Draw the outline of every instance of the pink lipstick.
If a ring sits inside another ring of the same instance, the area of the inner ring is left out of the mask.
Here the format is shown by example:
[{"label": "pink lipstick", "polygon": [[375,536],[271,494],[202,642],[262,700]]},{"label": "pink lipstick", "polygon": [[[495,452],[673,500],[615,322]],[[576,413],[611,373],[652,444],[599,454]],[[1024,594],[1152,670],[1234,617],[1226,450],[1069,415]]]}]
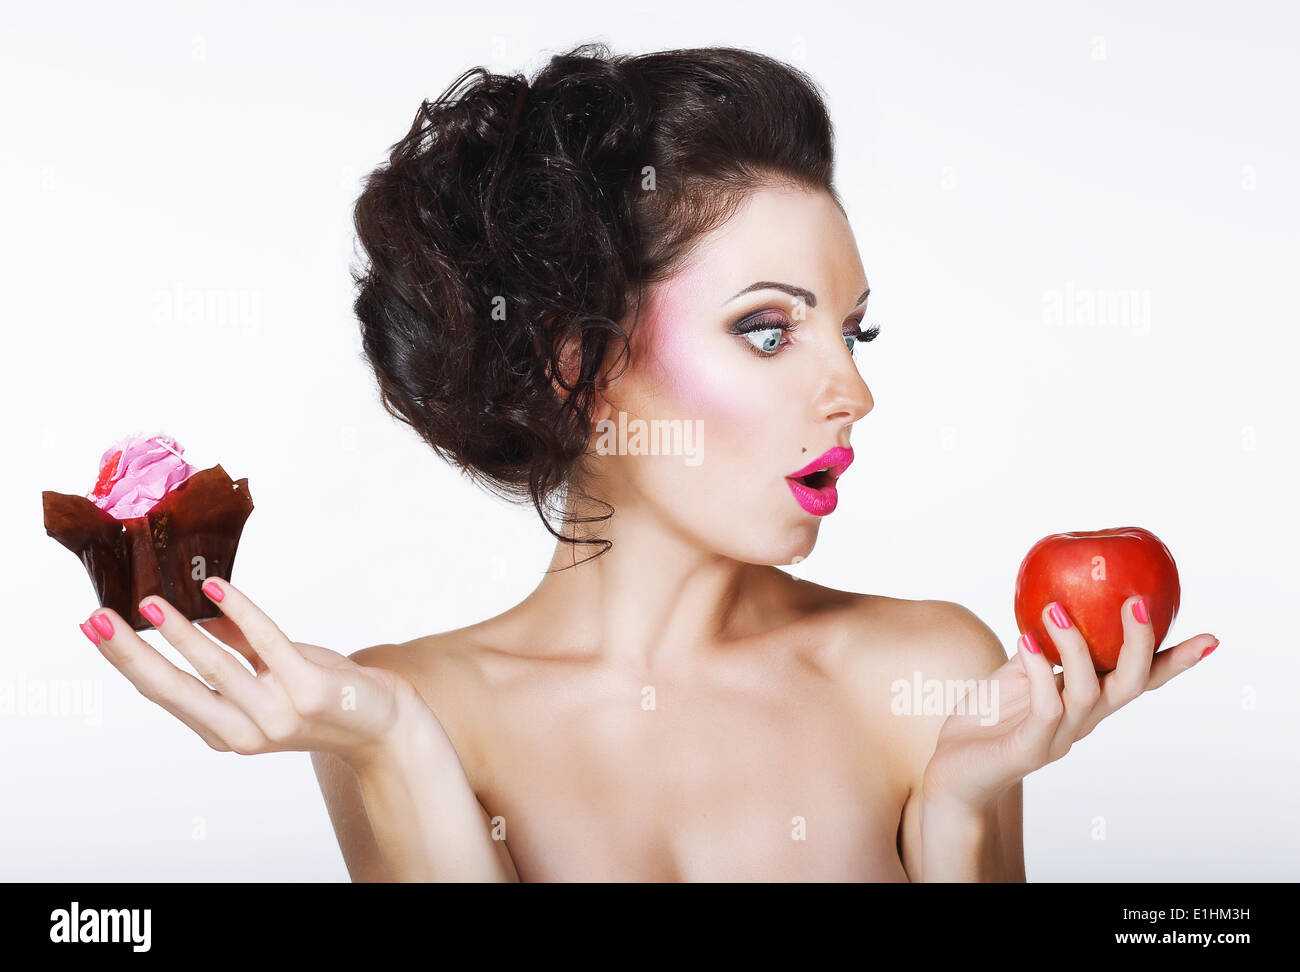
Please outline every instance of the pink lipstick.
[{"label": "pink lipstick", "polygon": [[831,448],[807,465],[785,477],[790,489],[798,503],[808,514],[824,517],[836,508],[838,497],[835,484],[853,461],[853,453],[850,448],[837,446]]}]

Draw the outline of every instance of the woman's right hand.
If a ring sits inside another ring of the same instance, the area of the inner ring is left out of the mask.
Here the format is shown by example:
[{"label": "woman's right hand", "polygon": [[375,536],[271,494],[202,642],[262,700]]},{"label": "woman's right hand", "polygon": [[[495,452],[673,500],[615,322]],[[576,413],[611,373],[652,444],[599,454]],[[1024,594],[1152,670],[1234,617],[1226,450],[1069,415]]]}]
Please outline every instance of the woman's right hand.
[{"label": "woman's right hand", "polygon": [[[328,648],[290,641],[270,618],[227,580],[209,577],[203,589],[219,606],[223,616],[199,625],[250,661],[252,672],[159,596],[144,597],[141,611],[198,672],[202,680],[176,667],[109,608],[98,608],[82,631],[95,633],[99,649],[145,696],[177,717],[216,750],[246,755],[283,751],[332,752],[359,770],[385,755],[388,746],[415,721],[425,728],[436,718],[408,680],[393,671],[360,665]],[[452,746],[439,726],[435,736]]]}]

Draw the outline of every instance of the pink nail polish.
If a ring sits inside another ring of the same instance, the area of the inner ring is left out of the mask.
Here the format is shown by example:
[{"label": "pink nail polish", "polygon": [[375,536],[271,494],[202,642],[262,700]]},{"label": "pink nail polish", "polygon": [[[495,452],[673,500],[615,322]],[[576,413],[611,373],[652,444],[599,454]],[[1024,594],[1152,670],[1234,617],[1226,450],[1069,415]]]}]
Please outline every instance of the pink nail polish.
[{"label": "pink nail polish", "polygon": [[114,631],[113,626],[110,620],[105,616],[101,614],[96,614],[91,617],[90,622],[99,633],[105,638],[112,638]]},{"label": "pink nail polish", "polygon": [[94,629],[88,623],[81,623],[79,626],[83,633],[92,643],[98,646],[99,640]]},{"label": "pink nail polish", "polygon": [[1049,612],[1052,619],[1058,628],[1063,629],[1067,629],[1071,626],[1068,618],[1062,608],[1057,603],[1053,603]]},{"label": "pink nail polish", "polygon": [[1139,598],[1132,606],[1132,611],[1134,616],[1141,624],[1149,624],[1149,615],[1143,598]]},{"label": "pink nail polish", "polygon": [[219,602],[225,597],[219,585],[209,579],[202,587],[203,592],[213,600]]},{"label": "pink nail polish", "polygon": [[164,617],[160,609],[154,603],[145,603],[140,605],[141,614],[155,627],[163,623]]},{"label": "pink nail polish", "polygon": [[1206,657],[1218,647],[1219,643],[1217,641],[1205,649],[1200,656],[1200,660]]},{"label": "pink nail polish", "polygon": [[1039,649],[1031,633],[1025,632],[1022,636],[1022,640],[1030,653],[1039,654]]}]

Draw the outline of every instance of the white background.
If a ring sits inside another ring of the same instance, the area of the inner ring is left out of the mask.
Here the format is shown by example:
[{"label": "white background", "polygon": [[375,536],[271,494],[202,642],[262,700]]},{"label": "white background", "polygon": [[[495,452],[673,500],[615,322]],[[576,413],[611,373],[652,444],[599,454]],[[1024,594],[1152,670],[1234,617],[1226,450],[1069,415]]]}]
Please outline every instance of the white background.
[{"label": "white background", "polygon": [[[792,572],[841,589],[962,602],[988,622],[1014,651],[1013,582],[1022,555],[1045,533],[1138,524],[1167,542],[1182,572],[1182,611],[1166,644],[1211,631],[1223,646],[1197,668],[1112,717],[1065,758],[1027,778],[1025,836],[1029,880],[1293,880],[1300,876],[1296,591],[1297,237],[1296,16],[1282,4],[890,4],[506,3],[159,3],[10,5],[0,44],[0,176],[6,348],[0,392],[6,423],[3,679],[10,692],[88,678],[102,690],[102,720],[10,710],[0,716],[0,878],[47,880],[347,880],[307,754],[221,755],[134,690],[76,630],[97,603],[81,564],[42,530],[40,490],[88,491],[102,450],[127,431],[175,434],[194,463],[249,478],[254,502],[233,577],[292,637],[345,651],[467,625],[509,608],[535,586],[553,545],[533,513],[481,494],[381,410],[350,310],[351,210],[360,179],[408,129],[417,109],[471,65],[528,73],[583,40],[607,40],[616,52],[727,44],[768,52],[809,70],[825,90],[838,135],[838,177],[873,290],[869,323],[882,322],[882,337],[859,354],[877,406],[853,434],[858,462],[812,556]],[[410,518],[396,527],[384,515],[398,503]]]}]

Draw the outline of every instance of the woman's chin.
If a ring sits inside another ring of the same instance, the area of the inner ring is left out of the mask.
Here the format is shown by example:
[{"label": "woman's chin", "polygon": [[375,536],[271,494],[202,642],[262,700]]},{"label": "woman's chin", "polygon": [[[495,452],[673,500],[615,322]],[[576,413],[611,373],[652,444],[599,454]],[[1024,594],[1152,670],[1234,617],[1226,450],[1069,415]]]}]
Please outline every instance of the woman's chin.
[{"label": "woman's chin", "polygon": [[791,531],[764,562],[773,566],[785,566],[797,564],[808,558],[815,547],[820,521],[819,519]]},{"label": "woman's chin", "polygon": [[784,560],[778,561],[776,565],[795,565],[805,560],[812,553],[813,545],[809,545],[804,549],[789,556]]},{"label": "woman's chin", "polygon": [[724,544],[713,547],[716,552],[739,562],[761,566],[788,566],[803,561],[812,553],[816,538],[816,526],[810,532],[796,531],[791,535],[771,538],[770,542],[755,542],[758,538],[748,538],[735,544]]}]

